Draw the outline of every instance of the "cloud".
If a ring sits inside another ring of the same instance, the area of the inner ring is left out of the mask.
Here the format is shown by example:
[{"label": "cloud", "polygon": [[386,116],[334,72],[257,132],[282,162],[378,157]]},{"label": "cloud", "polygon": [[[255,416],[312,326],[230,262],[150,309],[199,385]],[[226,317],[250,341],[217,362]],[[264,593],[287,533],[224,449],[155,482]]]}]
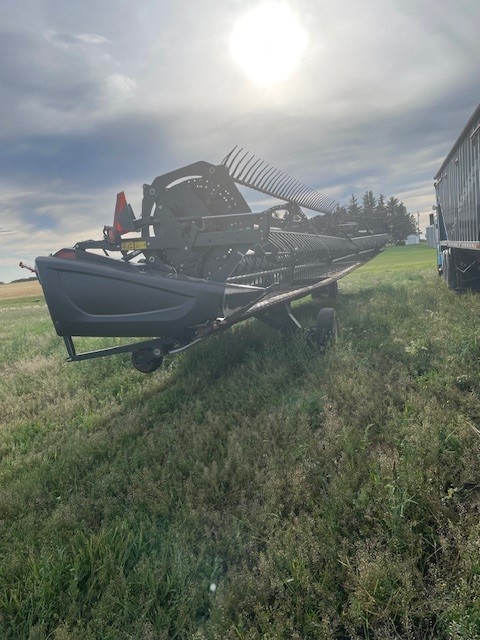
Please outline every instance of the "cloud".
[{"label": "cloud", "polygon": [[25,260],[98,232],[111,218],[115,194],[123,188],[138,213],[142,184],[163,173],[199,159],[217,162],[237,143],[298,179],[341,201],[369,189],[402,198],[413,211],[430,209],[433,198],[432,178],[478,102],[477,26],[480,19],[480,4],[461,0],[454,6],[446,0],[404,0],[400,3],[387,3],[383,0],[338,0],[334,3],[300,0],[291,4],[299,24],[309,33],[309,43],[300,66],[287,82],[266,90],[253,85],[232,60],[229,45],[235,22],[250,6],[235,0],[213,6],[210,1],[123,4],[121,12],[111,0],[61,4],[40,0],[29,3],[29,20],[26,26],[21,3],[13,3],[4,17],[0,37],[0,139],[1,199],[9,206],[0,208],[0,240],[13,260],[21,250]]},{"label": "cloud", "polygon": [[45,36],[47,40],[60,49],[65,50],[77,47],[82,47],[85,51],[85,45],[102,45],[107,43],[110,41],[103,36],[96,34],[83,34],[61,33],[50,31]]},{"label": "cloud", "polygon": [[123,98],[127,97],[131,95],[136,86],[136,82],[127,76],[120,74],[114,74],[107,76],[106,81],[107,85],[110,89],[112,93],[118,97]]},{"label": "cloud", "polygon": [[99,55],[99,46],[91,41],[108,43],[107,39],[97,35],[57,33],[47,35],[25,32],[3,31],[0,35],[0,58],[9,62],[0,66],[0,117],[3,125],[0,134],[2,138],[14,136],[33,136],[58,133],[68,135],[72,132],[87,131],[98,124],[103,119],[119,111],[119,95],[123,99],[129,96],[135,84],[133,80],[119,70],[119,65],[110,55],[102,50]]}]

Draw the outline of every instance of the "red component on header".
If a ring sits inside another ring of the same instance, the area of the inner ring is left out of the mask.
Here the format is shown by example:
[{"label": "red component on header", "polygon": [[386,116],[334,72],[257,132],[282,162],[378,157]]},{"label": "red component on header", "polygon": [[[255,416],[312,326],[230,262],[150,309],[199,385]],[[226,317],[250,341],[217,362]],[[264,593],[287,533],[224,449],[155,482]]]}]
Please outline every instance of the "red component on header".
[{"label": "red component on header", "polygon": [[72,249],[64,248],[58,251],[54,254],[53,255],[58,258],[65,259],[69,259],[73,260],[76,259],[76,251]]},{"label": "red component on header", "polygon": [[135,230],[133,213],[126,200],[125,194],[122,190],[117,196],[114,218],[114,229],[121,235]]},{"label": "red component on header", "polygon": [[119,193],[118,192],[117,197],[115,211],[115,216],[116,216],[121,213],[123,209],[127,204],[125,193],[123,191]]}]

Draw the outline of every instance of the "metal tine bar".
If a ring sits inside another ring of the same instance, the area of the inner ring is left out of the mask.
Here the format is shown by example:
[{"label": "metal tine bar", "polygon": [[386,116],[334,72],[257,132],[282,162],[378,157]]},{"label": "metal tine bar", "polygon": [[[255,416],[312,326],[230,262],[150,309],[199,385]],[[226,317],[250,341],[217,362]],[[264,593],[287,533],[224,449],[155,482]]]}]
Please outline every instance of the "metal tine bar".
[{"label": "metal tine bar", "polygon": [[320,201],[319,206],[321,206],[329,212],[332,213],[335,209],[335,202],[330,201],[326,198],[322,198]]},{"label": "metal tine bar", "polygon": [[283,173],[278,170],[276,170],[272,177],[270,179],[268,183],[267,185],[266,183],[265,189],[268,190],[273,193],[273,189],[274,185],[278,179],[282,179]]},{"label": "metal tine bar", "polygon": [[241,165],[239,169],[239,176],[244,173],[246,169],[247,169],[251,162],[255,160],[255,155],[249,152],[245,160],[245,155],[242,159]]},{"label": "metal tine bar", "polygon": [[255,183],[251,183],[251,184],[254,188],[258,189],[263,180],[267,173],[271,171],[271,166],[267,163],[265,163],[265,165],[262,169],[260,173],[256,175]]},{"label": "metal tine bar", "polygon": [[[237,172],[238,169],[241,164],[245,158],[245,156],[246,158],[249,154],[248,150],[241,158],[233,170],[233,171],[232,175],[238,175]],[[243,149],[242,150],[243,152]]]},{"label": "metal tine bar", "polygon": [[249,186],[252,186],[253,188],[257,188],[266,172],[270,169],[270,165],[269,165],[265,163],[265,166],[261,167],[260,171],[255,173],[255,178],[253,179],[249,182]]},{"label": "metal tine bar", "polygon": [[291,178],[290,178],[287,182],[284,187],[283,193],[282,195],[284,199],[286,199],[285,197],[288,193],[290,189],[293,185],[295,183],[295,179]]},{"label": "metal tine bar", "polygon": [[282,181],[279,184],[277,188],[278,192],[282,194],[282,198],[286,186],[291,180],[291,179],[287,174]]},{"label": "metal tine bar", "polygon": [[283,172],[280,172],[280,175],[276,177],[276,178],[271,186],[271,190],[275,192],[276,196],[277,195],[281,192],[280,191],[279,185],[284,181],[286,176]]},{"label": "metal tine bar", "polygon": [[323,198],[321,194],[318,194],[316,198],[316,202],[317,206],[321,206],[322,204]]},{"label": "metal tine bar", "polygon": [[242,152],[243,151],[243,147],[234,147],[236,148],[232,151],[235,151],[235,149],[238,149],[237,153],[230,159],[227,166],[230,173],[232,170],[232,166],[235,161]]},{"label": "metal tine bar", "polygon": [[290,251],[291,249],[284,234],[280,232],[279,232],[275,234],[275,242],[277,247],[285,251]]},{"label": "metal tine bar", "polygon": [[296,198],[297,195],[303,187],[304,186],[302,183],[297,181],[290,195],[291,199]]},{"label": "metal tine bar", "polygon": [[[277,169],[274,168],[276,167],[271,167],[271,169],[265,176],[262,183],[261,187],[263,191],[268,192],[267,185],[268,184],[270,184],[270,179],[271,181],[272,176],[276,175]],[[270,192],[269,195],[271,195]]]},{"label": "metal tine bar", "polygon": [[336,201],[328,197],[290,177],[283,172],[274,168],[241,147],[235,146],[227,155],[222,162],[228,169],[231,176],[234,180],[251,188],[266,192],[270,195],[289,201],[294,201],[298,204],[322,213],[332,212],[335,208]]},{"label": "metal tine bar", "polygon": [[[307,187],[300,195],[300,196],[305,204],[306,203],[309,201],[312,194],[312,189],[309,187]],[[303,205],[306,206],[306,204]]]},{"label": "metal tine bar", "polygon": [[320,204],[321,204],[328,207],[329,206],[331,205],[334,206],[334,204],[331,200],[324,196],[321,196],[320,199]]},{"label": "metal tine bar", "polygon": [[243,180],[245,177],[246,173],[248,173],[251,163],[255,161],[255,157],[256,156],[252,155],[243,166],[239,175],[239,179]]},{"label": "metal tine bar", "polygon": [[312,196],[311,200],[308,205],[308,209],[309,208],[313,210],[318,209],[318,205],[317,205],[315,196]]},{"label": "metal tine bar", "polygon": [[310,201],[306,201],[303,205],[303,207],[310,210],[311,208],[312,210],[312,203]]},{"label": "metal tine bar", "polygon": [[301,197],[303,198],[307,198],[312,192],[311,188],[305,185],[303,185],[303,189],[301,193]]},{"label": "metal tine bar", "polygon": [[311,192],[308,196],[307,200],[307,204],[305,205],[308,209],[309,208],[311,207],[309,206],[314,204],[315,197],[315,194]]},{"label": "metal tine bar", "polygon": [[291,197],[293,198],[297,198],[300,192],[301,192],[305,185],[304,186],[301,182],[297,182],[297,184],[296,189],[292,192]]},{"label": "metal tine bar", "polygon": [[[298,197],[301,198],[302,198],[303,203],[305,203],[307,201],[308,195],[310,192],[310,188],[309,188],[305,186],[301,192]],[[307,206],[304,204],[303,204],[303,206]]]},{"label": "metal tine bar", "polygon": [[289,185],[289,188],[285,195],[289,199],[294,192],[295,191],[298,184],[298,181],[295,179],[291,185]]},{"label": "metal tine bar", "polygon": [[245,180],[244,182],[248,184],[252,184],[256,181],[257,176],[261,174],[264,163],[265,162],[261,161],[257,168],[252,168],[252,169],[251,173],[247,176],[246,175]]},{"label": "metal tine bar", "polygon": [[313,200],[313,196],[309,196],[306,200],[304,206],[309,209],[311,209],[316,206],[315,205]]},{"label": "metal tine bar", "polygon": [[284,236],[281,236],[281,240],[284,244],[287,250],[292,251],[292,250],[294,247],[293,243],[292,245],[292,240],[290,237],[286,236],[282,235]]},{"label": "metal tine bar", "polygon": [[262,188],[267,192],[270,192],[269,186],[270,186],[272,182],[278,174],[278,170],[274,169],[273,170],[273,174],[271,171],[267,178],[263,184]]},{"label": "metal tine bar", "polygon": [[255,163],[251,168],[247,174],[244,178],[245,181],[247,181],[251,179],[256,171],[255,167],[259,164],[257,163],[263,164],[263,163],[260,158]]},{"label": "metal tine bar", "polygon": [[264,186],[271,176],[275,170],[275,169],[270,167],[269,171],[266,173],[263,179],[261,184],[258,185],[259,190],[260,189],[264,189]]},{"label": "metal tine bar", "polygon": [[276,248],[280,250],[284,250],[285,248],[279,241],[277,237],[277,233],[272,231],[269,235],[269,242],[271,242]]},{"label": "metal tine bar", "polygon": [[317,193],[315,191],[312,195],[312,202],[314,206],[319,207],[321,206],[322,197]]},{"label": "metal tine bar", "polygon": [[304,201],[303,206],[306,208],[311,209],[312,205],[312,203],[310,197],[309,197]]},{"label": "metal tine bar", "polygon": [[235,151],[238,147],[238,145],[235,145],[233,148],[222,161],[221,164],[227,166],[228,166],[228,162],[230,157]]}]

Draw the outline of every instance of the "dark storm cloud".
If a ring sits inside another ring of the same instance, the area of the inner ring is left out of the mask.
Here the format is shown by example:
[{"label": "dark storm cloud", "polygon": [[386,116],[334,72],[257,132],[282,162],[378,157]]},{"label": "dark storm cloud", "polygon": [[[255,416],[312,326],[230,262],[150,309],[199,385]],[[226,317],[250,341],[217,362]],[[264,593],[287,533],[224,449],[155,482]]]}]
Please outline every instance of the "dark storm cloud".
[{"label": "dark storm cloud", "polygon": [[60,190],[82,187],[94,190],[102,186],[117,185],[137,179],[143,182],[151,180],[160,172],[169,166],[165,151],[169,148],[168,131],[168,122],[162,124],[158,118],[133,116],[128,118],[118,118],[83,134],[73,132],[69,135],[53,134],[22,138],[18,136],[7,140],[0,148],[0,174],[4,179],[21,180],[25,185],[36,186],[54,181]]},{"label": "dark storm cloud", "polygon": [[54,126],[54,116],[60,112],[75,112],[94,107],[98,102],[100,77],[91,66],[80,64],[71,56],[66,55],[45,38],[36,34],[2,32],[0,36],[0,58],[9,63],[0,65],[0,117],[6,126],[2,128],[2,134],[23,130],[32,131],[49,125]]}]

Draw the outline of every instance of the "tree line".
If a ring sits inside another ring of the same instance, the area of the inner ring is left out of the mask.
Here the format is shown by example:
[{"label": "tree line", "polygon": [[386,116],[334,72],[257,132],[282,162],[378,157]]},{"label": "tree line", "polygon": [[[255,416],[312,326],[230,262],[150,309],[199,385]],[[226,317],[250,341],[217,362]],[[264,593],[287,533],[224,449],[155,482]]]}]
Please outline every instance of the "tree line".
[{"label": "tree line", "polygon": [[389,230],[392,237],[393,242],[403,241],[410,234],[417,232],[417,227],[415,221],[414,216],[408,213],[404,203],[400,201],[397,197],[393,196],[386,199],[384,195],[375,196],[371,190],[365,192],[360,202],[356,195],[352,194],[346,206],[337,206],[336,215],[350,219],[365,219],[365,221],[374,220],[378,222],[384,223]]}]

